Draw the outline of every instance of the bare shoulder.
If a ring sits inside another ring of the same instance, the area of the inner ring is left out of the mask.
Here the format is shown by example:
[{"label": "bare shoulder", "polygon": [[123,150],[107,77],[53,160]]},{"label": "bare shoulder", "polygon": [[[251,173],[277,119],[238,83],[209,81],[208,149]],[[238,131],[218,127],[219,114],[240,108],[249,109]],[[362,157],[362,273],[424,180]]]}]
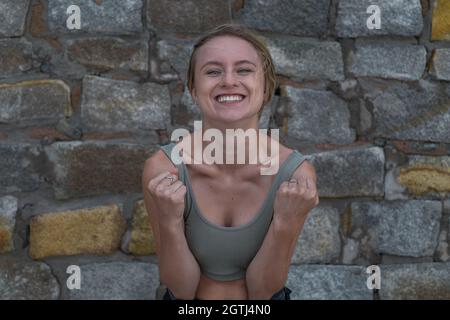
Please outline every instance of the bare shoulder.
[{"label": "bare shoulder", "polygon": [[155,152],[145,161],[143,173],[143,183],[146,183],[154,177],[165,171],[172,171],[176,169],[175,165],[172,162],[163,151],[160,149]]},{"label": "bare shoulder", "polygon": [[[309,160],[304,160],[301,164],[296,170],[293,174],[292,176],[296,178],[304,177],[308,177],[310,178],[316,183],[317,180],[315,168]],[[285,146],[282,146],[289,154],[295,150],[289,148]]]}]

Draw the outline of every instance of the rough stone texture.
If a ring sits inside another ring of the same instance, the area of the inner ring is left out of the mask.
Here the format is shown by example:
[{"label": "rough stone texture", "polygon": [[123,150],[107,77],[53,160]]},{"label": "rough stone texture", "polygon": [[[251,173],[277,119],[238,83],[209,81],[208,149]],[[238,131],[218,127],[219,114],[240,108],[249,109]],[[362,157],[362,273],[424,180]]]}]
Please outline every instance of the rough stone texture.
[{"label": "rough stone texture", "polygon": [[450,49],[448,48],[443,48],[441,49],[436,49],[433,55],[432,59],[432,63],[430,72],[436,79],[441,80],[450,81]]},{"label": "rough stone texture", "polygon": [[360,82],[363,87],[367,85],[367,95],[373,106],[374,135],[381,137],[403,140],[450,142],[450,130],[448,130],[448,123],[450,123],[450,86],[442,83],[436,83],[421,81],[417,86],[409,86],[403,83],[382,83],[379,85],[374,85],[364,82]]},{"label": "rough stone texture", "polygon": [[[48,0],[48,27],[51,32],[69,33],[80,32],[114,34],[131,34],[143,31],[142,16],[143,0],[120,0],[98,1],[68,0]],[[75,5],[79,6],[81,14],[81,26],[80,30],[71,30],[67,28],[66,22],[70,16],[66,13],[67,9],[70,5]]]},{"label": "rough stone texture", "polygon": [[12,76],[21,74],[24,71],[31,69],[32,65],[32,47],[31,43],[23,39],[0,39],[0,77]]},{"label": "rough stone texture", "polygon": [[40,185],[39,165],[42,161],[41,152],[41,148],[42,147],[24,143],[16,143],[0,142],[0,194],[5,194],[18,191],[35,191]]},{"label": "rough stone texture", "polygon": [[316,263],[331,263],[340,256],[340,245],[341,243],[339,233],[340,215],[337,209],[330,207],[315,207],[309,214],[299,238],[297,242],[296,250],[292,259],[291,263],[296,264],[302,264],[307,263],[311,264]]},{"label": "rough stone texture", "polygon": [[338,42],[328,41],[321,41],[310,38],[302,38],[290,36],[279,36],[277,37],[266,38],[267,45],[274,62],[277,73],[290,77],[294,80],[300,81],[305,80],[311,80],[326,79],[334,81],[344,80],[343,61],[341,47]]},{"label": "rough stone texture", "polygon": [[193,42],[189,40],[179,40],[165,39],[157,42],[158,57],[161,61],[169,64],[172,70],[170,70],[169,74],[164,75],[160,75],[163,77],[170,77],[174,76],[179,78],[185,83],[186,83],[188,67],[191,53],[193,49]]},{"label": "rough stone texture", "polygon": [[370,147],[368,148],[359,148],[318,153],[311,156],[311,160],[316,170],[318,180],[317,183],[320,197],[337,197],[360,196],[383,196],[384,162],[384,154],[382,149],[377,147]]},{"label": "rough stone texture", "polygon": [[153,144],[146,146],[132,143],[104,141],[92,141],[88,142],[57,142],[46,148],[46,153],[52,167],[54,176],[53,188],[57,199],[64,199],[112,193],[141,192],[141,176],[145,161],[155,149]]},{"label": "rough stone texture", "polygon": [[0,37],[11,37],[20,36],[24,33],[26,18],[27,13],[29,5],[29,0],[2,0],[0,3]]},{"label": "rough stone texture", "polygon": [[28,81],[24,81],[12,84],[0,84],[0,100],[2,104],[0,111],[0,123],[10,123],[20,125],[28,123],[32,121],[44,121],[50,123],[56,123],[61,119],[72,114],[70,98],[70,89],[62,80],[32,80]]},{"label": "rough stone texture", "polygon": [[415,264],[393,265],[385,265],[381,266],[381,281],[380,298],[383,300],[429,300],[450,299],[450,263],[419,263]]},{"label": "rough stone texture", "polygon": [[[364,36],[387,35],[416,36],[421,34],[423,27],[422,9],[420,0],[399,0],[395,1],[389,0],[340,0],[338,6],[336,26],[337,35],[340,37],[353,37]],[[370,30],[367,26],[367,19],[372,15],[366,11],[370,5],[375,5],[379,6],[381,14],[381,28]]]},{"label": "rough stone texture", "polygon": [[390,79],[409,80],[418,80],[421,78],[426,66],[426,50],[424,46],[397,43],[393,42],[373,42],[357,41],[355,50],[350,52],[347,63],[348,65],[348,71],[357,77],[377,77]]},{"label": "rough stone texture", "polygon": [[100,130],[121,131],[164,129],[170,122],[170,97],[168,87],[154,83],[148,82],[142,84],[138,84],[133,82],[120,80],[114,80],[91,76],[86,76],[83,80],[83,90],[81,108],[81,115],[83,123],[90,131]]},{"label": "rough stone texture", "polygon": [[127,41],[117,37],[106,38],[92,37],[90,38],[78,39],[69,41],[67,52],[70,59],[85,66],[101,71],[106,71],[112,69],[129,69],[135,71],[148,71],[148,46],[147,42],[141,41]]},{"label": "rough stone texture", "polygon": [[359,251],[359,243],[351,238],[347,238],[345,243],[342,249],[342,263],[345,264],[353,264],[354,260],[357,258]]},{"label": "rough stone texture", "polygon": [[407,188],[410,193],[417,196],[423,195],[429,193],[440,193],[442,197],[450,196],[450,157],[446,156],[437,157],[425,156],[410,156],[408,159],[408,164],[400,168],[397,180],[399,184]]},{"label": "rough stone texture", "polygon": [[445,228],[441,231],[439,235],[439,242],[437,247],[436,250],[437,261],[444,262],[446,262],[450,260],[450,255],[448,237],[448,231],[445,230]]},{"label": "rough stone texture", "polygon": [[46,264],[39,262],[33,262],[13,261],[10,259],[6,260],[0,261],[0,300],[55,300],[59,298],[60,289],[57,281],[52,274],[51,270]]},{"label": "rough stone texture", "polygon": [[446,0],[433,0],[434,7],[433,5],[432,22],[432,27],[431,40],[450,40],[450,2]]},{"label": "rough stone texture", "polygon": [[352,226],[353,230],[361,229],[366,231],[367,236],[366,251],[372,250],[376,253],[415,257],[431,256],[436,248],[441,216],[442,206],[440,202],[436,201],[430,201],[410,200],[408,201],[372,202],[355,202],[351,204],[352,216]]},{"label": "rough stone texture", "polygon": [[268,1],[246,0],[242,9],[235,13],[236,20],[248,27],[264,31],[269,31],[304,36],[319,36],[325,34],[327,30],[328,20],[328,13],[330,5],[330,0],[290,0]]},{"label": "rough stone texture", "polygon": [[162,31],[200,33],[208,31],[217,26],[231,21],[229,2],[225,1],[193,0],[184,0],[181,6],[178,0],[149,0],[147,7],[147,20],[150,26],[157,30]]},{"label": "rough stone texture", "polygon": [[133,212],[133,218],[132,225],[131,238],[128,249],[131,254],[138,255],[146,255],[155,254],[155,247],[156,245],[153,232],[150,224],[150,220],[145,206],[142,200],[135,204]]},{"label": "rough stone texture", "polygon": [[373,291],[368,289],[366,284],[367,278],[365,271],[365,267],[353,266],[333,266],[306,265],[298,267],[296,266],[291,266],[288,275],[286,286],[292,290],[291,297],[292,300],[373,300]]},{"label": "rough stone texture", "polygon": [[34,259],[41,259],[45,257],[84,254],[110,254],[119,248],[121,237],[126,228],[126,223],[117,204],[95,208],[75,210],[44,214],[32,218],[30,222],[30,241],[29,254]]},{"label": "rough stone texture", "polygon": [[8,252],[14,250],[13,236],[15,224],[15,217],[17,212],[18,206],[18,201],[16,197],[10,196],[0,197],[0,254]]},{"label": "rough stone texture", "polygon": [[355,137],[355,133],[350,127],[350,114],[346,102],[338,97],[333,92],[307,89],[299,89],[287,86],[286,93],[290,101],[289,117],[288,122],[288,134],[293,137],[310,142],[318,143],[348,144],[354,141]]},{"label": "rough stone texture", "polygon": [[80,266],[82,277],[80,290],[70,290],[67,297],[72,300],[154,300],[156,295],[156,291],[159,285],[159,277],[157,265],[149,263],[137,262],[112,262],[108,263],[94,263]]}]

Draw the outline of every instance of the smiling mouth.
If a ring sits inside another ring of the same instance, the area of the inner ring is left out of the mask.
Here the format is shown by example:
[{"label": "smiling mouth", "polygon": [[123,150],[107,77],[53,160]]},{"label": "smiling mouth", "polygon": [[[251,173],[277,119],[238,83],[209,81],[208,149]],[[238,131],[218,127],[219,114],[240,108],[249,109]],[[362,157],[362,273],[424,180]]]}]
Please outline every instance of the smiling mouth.
[{"label": "smiling mouth", "polygon": [[225,105],[236,105],[240,104],[244,99],[245,101],[246,96],[238,94],[234,95],[219,95],[215,97],[215,100],[219,103]]}]

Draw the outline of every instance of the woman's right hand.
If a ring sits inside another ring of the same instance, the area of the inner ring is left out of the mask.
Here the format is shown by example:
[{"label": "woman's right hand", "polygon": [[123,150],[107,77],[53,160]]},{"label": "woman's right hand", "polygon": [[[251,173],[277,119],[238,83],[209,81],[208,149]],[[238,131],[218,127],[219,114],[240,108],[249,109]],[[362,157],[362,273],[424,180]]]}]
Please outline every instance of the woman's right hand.
[{"label": "woman's right hand", "polygon": [[185,202],[186,187],[178,178],[178,170],[171,172],[165,171],[154,178],[150,180],[147,187],[151,196],[154,200],[159,212],[158,213],[159,223],[168,226],[178,225],[183,222],[183,217]]}]

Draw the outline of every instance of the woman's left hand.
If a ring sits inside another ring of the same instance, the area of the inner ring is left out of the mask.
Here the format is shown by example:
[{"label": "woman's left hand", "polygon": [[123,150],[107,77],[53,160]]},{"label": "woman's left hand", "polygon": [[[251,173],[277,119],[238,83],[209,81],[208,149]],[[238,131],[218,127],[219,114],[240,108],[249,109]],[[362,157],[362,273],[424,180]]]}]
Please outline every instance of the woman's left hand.
[{"label": "woman's left hand", "polygon": [[309,176],[300,176],[298,177],[293,177],[288,181],[283,182],[280,186],[277,192],[274,204],[274,219],[276,222],[288,227],[293,227],[297,225],[299,221],[304,221],[309,211],[319,203],[319,200],[315,182]]}]

